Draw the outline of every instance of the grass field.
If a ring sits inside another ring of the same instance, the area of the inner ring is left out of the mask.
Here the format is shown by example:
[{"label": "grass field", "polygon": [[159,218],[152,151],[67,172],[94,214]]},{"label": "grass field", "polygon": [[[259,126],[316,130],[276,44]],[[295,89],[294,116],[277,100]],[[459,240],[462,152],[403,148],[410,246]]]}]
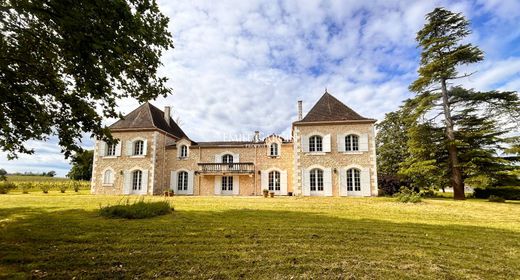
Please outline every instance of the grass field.
[{"label": "grass field", "polygon": [[[263,279],[308,279],[312,278],[385,279],[520,279],[520,203],[492,203],[481,200],[454,201],[446,199],[428,199],[418,204],[400,204],[389,198],[281,198],[177,197],[169,198],[175,207],[173,214],[142,220],[117,220],[99,217],[98,206],[117,203],[123,197],[111,196],[92,196],[83,191],[79,195],[74,193],[26,194],[14,193],[0,196],[0,278],[36,278],[45,276],[51,279],[131,278],[210,279],[248,278]],[[165,198],[154,197],[150,200],[160,200]]]}]

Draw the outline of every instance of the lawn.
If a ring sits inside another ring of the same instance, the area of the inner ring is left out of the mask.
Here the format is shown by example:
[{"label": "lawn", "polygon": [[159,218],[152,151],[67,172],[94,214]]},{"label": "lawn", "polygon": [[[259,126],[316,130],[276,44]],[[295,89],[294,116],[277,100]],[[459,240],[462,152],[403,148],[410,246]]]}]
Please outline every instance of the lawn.
[{"label": "lawn", "polygon": [[[481,200],[454,201],[446,199],[431,199],[419,204],[400,204],[389,198],[288,198],[177,197],[169,198],[176,209],[173,214],[142,220],[124,220],[103,218],[98,215],[99,205],[113,204],[123,198],[116,196],[93,196],[82,190],[81,194],[52,192],[47,195],[37,193],[0,195],[0,278],[36,278],[45,276],[51,279],[129,278],[212,279],[246,278],[267,279],[313,278],[392,279],[520,279],[520,203],[492,203]],[[165,198],[153,197],[151,201]]]}]

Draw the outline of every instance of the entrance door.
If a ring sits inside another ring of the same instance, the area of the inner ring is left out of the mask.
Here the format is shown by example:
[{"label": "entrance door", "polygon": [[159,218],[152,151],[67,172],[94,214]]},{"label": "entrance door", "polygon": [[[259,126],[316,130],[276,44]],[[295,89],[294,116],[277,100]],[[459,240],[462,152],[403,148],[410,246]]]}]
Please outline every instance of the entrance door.
[{"label": "entrance door", "polygon": [[347,195],[350,196],[362,196],[361,181],[360,174],[360,170],[355,168],[351,168],[346,171],[347,189]]},{"label": "entrance door", "polygon": [[324,194],[324,174],[323,170],[317,168],[310,170],[310,195],[313,196],[323,196]]},{"label": "entrance door", "polygon": [[221,181],[221,194],[224,195],[233,195],[234,182],[233,181],[233,176],[222,176]]}]

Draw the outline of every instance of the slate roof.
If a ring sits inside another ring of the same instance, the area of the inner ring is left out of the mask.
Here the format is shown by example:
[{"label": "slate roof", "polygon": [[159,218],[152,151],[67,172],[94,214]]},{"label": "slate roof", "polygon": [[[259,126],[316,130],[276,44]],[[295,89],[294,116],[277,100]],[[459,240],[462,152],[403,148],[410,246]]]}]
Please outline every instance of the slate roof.
[{"label": "slate roof", "polygon": [[295,122],[296,123],[324,122],[335,121],[376,121],[373,119],[365,118],[344,104],[326,91],[323,95],[302,120]]},{"label": "slate roof", "polygon": [[120,120],[109,126],[110,129],[115,131],[119,130],[132,129],[159,129],[165,132],[179,138],[185,137],[188,138],[181,128],[176,124],[174,120],[170,117],[170,122],[169,126],[164,117],[164,112],[151,104],[146,102],[133,111],[128,114]]}]

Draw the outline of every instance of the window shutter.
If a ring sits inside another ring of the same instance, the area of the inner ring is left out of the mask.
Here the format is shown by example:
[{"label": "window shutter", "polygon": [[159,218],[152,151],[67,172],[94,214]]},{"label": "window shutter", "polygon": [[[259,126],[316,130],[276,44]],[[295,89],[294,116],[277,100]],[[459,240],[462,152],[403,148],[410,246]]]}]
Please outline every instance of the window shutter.
[{"label": "window shutter", "polygon": [[303,191],[303,195],[306,196],[310,196],[310,172],[308,169],[304,169],[303,172]]},{"label": "window shutter", "polygon": [[98,156],[102,157],[106,155],[106,143],[103,141],[99,141],[98,144]]},{"label": "window shutter", "polygon": [[215,156],[215,163],[222,163],[222,155],[218,154],[216,155]]},{"label": "window shutter", "polygon": [[233,195],[239,195],[240,192],[239,191],[240,186],[239,181],[239,176],[233,176],[233,192],[232,190]]},{"label": "window shutter", "polygon": [[237,154],[233,154],[233,162],[236,163],[240,162],[240,156],[237,152]]},{"label": "window shutter", "polygon": [[345,135],[343,134],[338,134],[337,137],[337,146],[338,152],[345,152]]},{"label": "window shutter", "polygon": [[215,180],[214,193],[216,195],[220,195],[221,193],[221,181],[222,177],[220,176],[215,176]]},{"label": "window shutter", "polygon": [[122,144],[123,141],[121,139],[118,144],[116,146],[115,156],[117,157],[121,156]]},{"label": "window shutter", "polygon": [[339,179],[340,179],[339,186],[339,195],[342,196],[347,196],[347,191],[346,169],[344,168],[340,168],[339,170],[340,174]]},{"label": "window shutter", "polygon": [[281,171],[280,174],[280,195],[287,195],[287,171]]},{"label": "window shutter", "polygon": [[132,180],[131,176],[131,172],[127,171],[124,171],[123,189],[123,194],[130,194]]},{"label": "window shutter", "polygon": [[370,169],[368,168],[362,168],[360,174],[361,192],[363,196],[371,196],[370,183]]},{"label": "window shutter", "polygon": [[326,152],[331,152],[331,136],[332,135],[328,134],[323,137],[323,151]]},{"label": "window shutter", "polygon": [[194,171],[188,171],[188,187],[187,194],[192,195],[193,195],[194,191]]},{"label": "window shutter", "polygon": [[141,194],[147,194],[148,186],[148,170],[143,170],[142,173],[142,179]]},{"label": "window shutter", "polygon": [[359,137],[359,150],[362,151],[368,151],[368,134],[364,133],[366,134],[361,134]]},{"label": "window shutter", "polygon": [[146,156],[147,154],[147,140],[143,140],[143,155]]},{"label": "window shutter", "polygon": [[332,180],[332,175],[331,168],[324,168],[324,190],[324,195],[327,196],[332,196],[332,187],[333,189]]},{"label": "window shutter", "polygon": [[262,192],[264,189],[268,189],[268,172],[264,170],[262,170],[261,173],[261,184]]},{"label": "window shutter", "polygon": [[175,171],[171,171],[170,182],[170,189],[174,191],[174,193],[177,193],[177,172]]},{"label": "window shutter", "polygon": [[126,155],[128,156],[132,156],[133,154],[133,142],[129,140],[127,141],[126,142]]},{"label": "window shutter", "polygon": [[302,151],[305,152],[309,152],[309,137],[305,135],[302,135],[301,138]]}]

